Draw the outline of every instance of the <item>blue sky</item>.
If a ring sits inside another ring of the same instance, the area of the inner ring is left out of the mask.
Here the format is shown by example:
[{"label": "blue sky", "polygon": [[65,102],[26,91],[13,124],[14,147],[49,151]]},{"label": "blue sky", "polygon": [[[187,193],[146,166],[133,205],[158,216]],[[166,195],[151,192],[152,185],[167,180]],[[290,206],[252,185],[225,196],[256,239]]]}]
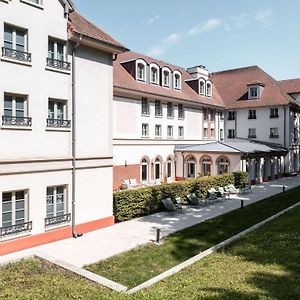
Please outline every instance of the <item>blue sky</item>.
[{"label": "blue sky", "polygon": [[241,67],[249,65],[258,65],[277,79],[284,79],[300,77],[300,0],[253,0],[249,1],[241,0],[192,0],[188,1],[176,0],[161,0],[141,1],[133,0],[125,1],[73,0],[79,12],[113,36],[131,50],[152,56],[185,68],[201,64],[206,66],[210,72]]}]

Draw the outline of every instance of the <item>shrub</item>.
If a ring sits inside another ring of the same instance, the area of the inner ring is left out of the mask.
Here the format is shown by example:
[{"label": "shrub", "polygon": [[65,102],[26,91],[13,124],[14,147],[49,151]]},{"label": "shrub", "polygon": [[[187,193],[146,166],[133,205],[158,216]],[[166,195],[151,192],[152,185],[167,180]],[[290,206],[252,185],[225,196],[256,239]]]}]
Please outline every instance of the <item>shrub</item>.
[{"label": "shrub", "polygon": [[235,174],[223,174],[223,175],[204,177],[197,179],[189,180],[157,186],[142,188],[136,190],[118,191],[114,192],[113,203],[115,217],[117,222],[120,222],[143,216],[158,212],[163,210],[161,200],[167,197],[171,197],[174,201],[176,197],[185,198],[190,193],[195,192],[198,197],[207,197],[207,190],[213,187],[217,187],[235,183]]},{"label": "shrub", "polygon": [[247,172],[239,171],[237,172],[233,172],[235,184],[235,186],[239,188],[244,187],[245,187],[246,184],[248,184],[248,174]]}]

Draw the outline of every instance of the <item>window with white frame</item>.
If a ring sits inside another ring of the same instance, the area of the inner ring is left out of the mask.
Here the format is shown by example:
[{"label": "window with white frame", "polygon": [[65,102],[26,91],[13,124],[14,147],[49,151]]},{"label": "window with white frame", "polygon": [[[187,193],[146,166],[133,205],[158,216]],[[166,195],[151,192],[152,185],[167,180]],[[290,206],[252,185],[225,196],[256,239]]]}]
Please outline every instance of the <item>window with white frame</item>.
[{"label": "window with white frame", "polygon": [[162,135],[162,126],[160,125],[155,125],[155,136],[157,137],[161,137]]},{"label": "window with white frame", "polygon": [[199,84],[199,93],[200,95],[204,95],[205,93],[205,83],[202,79]]},{"label": "window with white frame", "polygon": [[28,222],[28,190],[19,190],[21,191],[3,192],[2,195],[2,228],[18,225],[24,224],[24,223]]},{"label": "window with white frame", "polygon": [[174,88],[177,89],[181,89],[181,74],[177,71],[175,71],[173,76],[174,78]]},{"label": "window with white frame", "polygon": [[235,138],[235,129],[228,129],[228,138]]},{"label": "window with white frame", "polygon": [[61,185],[63,186],[59,186],[47,187],[46,208],[46,218],[51,218],[65,215],[67,212],[67,198],[66,200],[67,189],[66,185]]},{"label": "window with white frame", "polygon": [[154,165],[154,177],[156,180],[160,180],[161,178],[161,174],[162,164],[161,159],[157,157],[155,160]]},{"label": "window with white frame", "polygon": [[156,66],[151,66],[150,71],[150,75],[151,81],[149,81],[153,84],[159,84],[159,68]]},{"label": "window with white frame", "polygon": [[212,161],[210,157],[209,156],[206,156],[202,157],[200,161],[201,169],[201,175],[206,176],[210,176],[211,174],[212,165]]},{"label": "window with white frame", "polygon": [[50,99],[48,102],[48,113],[47,126],[50,127],[58,127],[69,128],[71,124],[71,123],[67,118],[67,101]]},{"label": "window with white frame", "polygon": [[249,128],[248,131],[248,138],[256,138],[256,128]]},{"label": "window with white frame", "polygon": [[141,107],[142,115],[149,115],[150,110],[149,105],[148,99],[146,98],[142,98]]},{"label": "window with white frame", "polygon": [[194,158],[192,157],[191,157],[187,159],[187,178],[195,178],[196,176],[196,163]]},{"label": "window with white frame", "polygon": [[218,174],[220,174],[229,173],[229,169],[230,163],[229,159],[228,159],[225,157],[222,157],[218,158],[217,162],[218,170]]},{"label": "window with white frame", "polygon": [[208,109],[207,108],[203,108],[203,117],[204,121],[208,121]]},{"label": "window with white frame", "polygon": [[145,157],[141,162],[141,181],[144,182],[148,182],[149,176],[149,163],[147,159]]},{"label": "window with white frame", "polygon": [[157,100],[155,100],[155,116],[161,117],[162,115],[162,105],[161,101]]},{"label": "window with white frame", "polygon": [[279,132],[277,127],[275,128],[270,128],[270,138],[278,138],[279,136]]},{"label": "window with white frame", "polygon": [[149,124],[143,123],[142,126],[142,136],[144,137],[148,137],[149,135]]},{"label": "window with white frame", "polygon": [[170,71],[166,70],[164,70],[163,73],[163,86],[168,87],[170,86]]},{"label": "window with white frame", "polygon": [[172,103],[170,102],[168,102],[167,105],[167,117],[169,118],[173,118],[174,116],[174,108]]},{"label": "window with white frame", "polygon": [[173,163],[171,157],[168,157],[167,162],[167,178],[172,178],[172,169]]},{"label": "window with white frame", "polygon": [[211,133],[210,131],[210,136],[213,140],[215,137],[215,129],[213,128],[210,129]]},{"label": "window with white frame", "polygon": [[248,119],[256,119],[256,110],[251,109],[251,110],[248,111]]},{"label": "window with white frame", "polygon": [[278,118],[279,117],[278,108],[270,108],[270,118]]},{"label": "window with white frame", "polygon": [[138,63],[137,66],[137,79],[141,81],[146,81],[146,68],[145,64],[141,63]]},{"label": "window with white frame", "polygon": [[180,138],[184,138],[184,127],[183,126],[179,126],[178,129],[178,137]]},{"label": "window with white frame", "polygon": [[70,70],[70,63],[67,62],[67,57],[66,42],[54,39],[50,37],[48,41],[48,51],[47,66],[65,70]]},{"label": "window with white frame", "polygon": [[184,119],[185,115],[184,112],[184,108],[182,104],[178,104],[178,119]]},{"label": "window with white frame", "polygon": [[167,127],[167,134],[168,138],[173,138],[173,126],[169,125]]},{"label": "window with white frame", "polygon": [[250,86],[249,89],[249,99],[255,99],[259,97],[259,87],[257,86]]},{"label": "window with white frame", "polygon": [[208,82],[206,88],[207,91],[206,92],[207,97],[212,97],[212,84]]},{"label": "window with white frame", "polygon": [[203,131],[203,138],[208,138],[208,128],[204,128]]}]

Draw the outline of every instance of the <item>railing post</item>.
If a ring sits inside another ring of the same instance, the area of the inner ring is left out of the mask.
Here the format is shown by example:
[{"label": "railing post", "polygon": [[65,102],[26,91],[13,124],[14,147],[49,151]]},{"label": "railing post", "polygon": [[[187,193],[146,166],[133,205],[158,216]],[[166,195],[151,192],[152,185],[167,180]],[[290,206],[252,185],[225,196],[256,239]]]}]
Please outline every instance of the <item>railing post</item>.
[{"label": "railing post", "polygon": [[160,236],[161,228],[157,227],[159,228],[156,228],[156,243],[159,244],[160,242]]}]

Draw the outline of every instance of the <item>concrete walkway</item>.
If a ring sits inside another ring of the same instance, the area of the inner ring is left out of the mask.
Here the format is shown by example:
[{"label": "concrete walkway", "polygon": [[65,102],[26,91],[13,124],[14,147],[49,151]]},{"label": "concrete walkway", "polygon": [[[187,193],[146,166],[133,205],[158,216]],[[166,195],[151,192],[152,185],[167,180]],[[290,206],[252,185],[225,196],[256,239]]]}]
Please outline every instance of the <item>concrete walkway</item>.
[{"label": "concrete walkway", "polygon": [[88,233],[77,239],[72,238],[37,247],[0,257],[0,264],[18,259],[39,252],[56,258],[79,267],[101,260],[150,242],[155,239],[156,231],[157,227],[161,228],[161,235],[166,236],[181,229],[189,227],[230,211],[240,208],[240,200],[245,199],[245,206],[273,195],[282,192],[282,186],[285,185],[287,190],[300,185],[300,176],[295,177],[283,178],[252,187],[252,192],[245,195],[232,196],[221,203],[201,208],[184,208],[184,213],[173,216],[163,212],[117,224],[107,228]]}]

